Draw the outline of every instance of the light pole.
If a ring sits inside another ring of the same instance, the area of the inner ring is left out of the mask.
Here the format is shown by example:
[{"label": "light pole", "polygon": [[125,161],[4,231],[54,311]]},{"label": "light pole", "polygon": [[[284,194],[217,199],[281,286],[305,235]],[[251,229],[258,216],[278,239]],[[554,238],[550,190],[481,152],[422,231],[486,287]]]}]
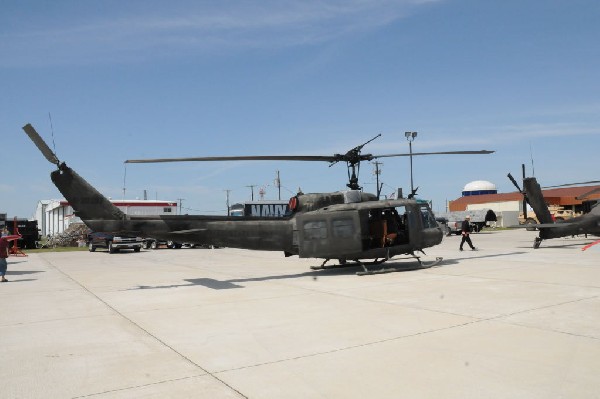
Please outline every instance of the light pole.
[{"label": "light pole", "polygon": [[411,197],[414,196],[413,174],[413,170],[412,149],[412,143],[415,139],[417,136],[417,132],[407,132],[409,131],[405,132],[405,136],[409,143],[410,161],[410,169],[411,191]]},{"label": "light pole", "polygon": [[245,187],[249,187],[251,190],[251,200],[254,201],[254,189],[255,185],[248,185]]}]

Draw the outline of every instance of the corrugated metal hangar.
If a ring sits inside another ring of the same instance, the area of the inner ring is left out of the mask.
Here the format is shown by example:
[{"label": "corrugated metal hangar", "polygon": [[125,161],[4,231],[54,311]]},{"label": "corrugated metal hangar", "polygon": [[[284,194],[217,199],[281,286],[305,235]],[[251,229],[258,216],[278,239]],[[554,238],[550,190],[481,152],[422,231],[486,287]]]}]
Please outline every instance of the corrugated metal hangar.
[{"label": "corrugated metal hangar", "polygon": [[[74,215],[73,210],[69,203],[64,200],[40,200],[36,208],[35,218],[38,222],[38,226],[42,236],[58,234],[63,232],[73,223],[81,223],[80,219]],[[151,200],[123,200],[121,201],[111,200],[111,202],[127,215],[175,215],[177,211],[177,203],[173,201]]]}]

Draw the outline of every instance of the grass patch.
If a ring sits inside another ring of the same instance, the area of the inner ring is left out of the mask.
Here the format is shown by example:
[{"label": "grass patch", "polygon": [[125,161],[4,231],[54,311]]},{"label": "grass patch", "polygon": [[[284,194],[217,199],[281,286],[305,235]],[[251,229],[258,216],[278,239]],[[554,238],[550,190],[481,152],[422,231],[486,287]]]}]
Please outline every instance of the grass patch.
[{"label": "grass patch", "polygon": [[22,250],[25,254],[29,254],[45,252],[71,252],[86,251],[89,249],[86,247],[61,247],[49,248],[43,247],[45,248],[27,249],[22,249]]}]

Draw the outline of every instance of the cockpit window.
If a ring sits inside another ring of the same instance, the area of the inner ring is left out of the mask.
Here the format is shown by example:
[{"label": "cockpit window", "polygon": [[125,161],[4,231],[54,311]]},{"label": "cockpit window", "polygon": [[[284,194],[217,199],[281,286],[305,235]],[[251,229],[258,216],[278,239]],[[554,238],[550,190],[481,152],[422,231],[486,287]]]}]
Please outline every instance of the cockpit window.
[{"label": "cockpit window", "polygon": [[423,227],[426,228],[433,228],[438,227],[437,221],[436,221],[433,213],[429,208],[427,205],[422,205],[421,208],[421,212]]}]

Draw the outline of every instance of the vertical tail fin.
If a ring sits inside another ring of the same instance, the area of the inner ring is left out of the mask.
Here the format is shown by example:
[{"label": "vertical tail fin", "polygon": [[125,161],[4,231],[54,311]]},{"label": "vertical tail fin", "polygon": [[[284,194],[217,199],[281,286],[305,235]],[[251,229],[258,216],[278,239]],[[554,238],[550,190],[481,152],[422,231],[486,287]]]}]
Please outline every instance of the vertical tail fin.
[{"label": "vertical tail fin", "polygon": [[554,222],[551,215],[547,205],[544,200],[541,188],[537,181],[534,177],[532,177],[523,179],[523,186],[526,197],[529,204],[533,209],[540,223],[552,223]]},{"label": "vertical tail fin", "polygon": [[60,162],[54,153],[37,132],[32,125],[28,124],[22,128],[46,158],[50,162],[58,166],[58,170],[51,173],[51,178],[53,182],[72,207],[77,215],[85,222],[89,220],[121,220],[125,219],[125,214],[115,206],[105,197],[74,171],[65,164]]},{"label": "vertical tail fin", "polygon": [[84,221],[89,220],[121,220],[125,219],[125,214],[114,205],[104,196],[73,170],[62,163],[57,171],[51,172],[51,179],[55,185],[73,208],[76,215]]}]

